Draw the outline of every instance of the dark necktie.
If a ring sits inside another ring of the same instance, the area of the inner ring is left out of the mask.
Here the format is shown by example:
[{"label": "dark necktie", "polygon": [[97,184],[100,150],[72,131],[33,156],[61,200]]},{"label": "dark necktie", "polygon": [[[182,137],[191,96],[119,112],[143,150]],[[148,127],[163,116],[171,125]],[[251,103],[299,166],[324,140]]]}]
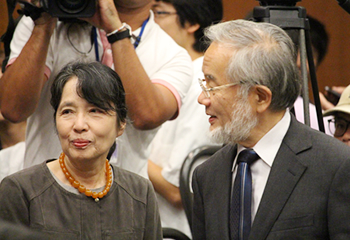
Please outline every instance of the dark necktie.
[{"label": "dark necktie", "polygon": [[258,154],[254,150],[250,149],[246,149],[239,153],[237,160],[238,165],[236,177],[234,182],[233,191],[231,195],[230,218],[230,232],[231,240],[247,240],[250,232],[251,226],[251,210],[252,188],[252,178],[250,169],[250,165],[259,158]]}]

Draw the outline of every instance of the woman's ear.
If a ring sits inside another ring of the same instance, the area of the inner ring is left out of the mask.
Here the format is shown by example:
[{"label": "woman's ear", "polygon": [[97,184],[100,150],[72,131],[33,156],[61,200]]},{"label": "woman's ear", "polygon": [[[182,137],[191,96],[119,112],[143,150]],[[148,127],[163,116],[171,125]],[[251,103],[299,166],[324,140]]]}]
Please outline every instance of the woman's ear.
[{"label": "woman's ear", "polygon": [[258,85],[254,86],[254,91],[256,95],[256,106],[257,112],[261,113],[267,110],[271,104],[272,98],[272,94],[271,90],[267,87],[262,85]]},{"label": "woman's ear", "polygon": [[119,127],[118,130],[116,138],[117,137],[118,137],[122,135],[124,131],[126,126],[126,122],[121,122]]}]

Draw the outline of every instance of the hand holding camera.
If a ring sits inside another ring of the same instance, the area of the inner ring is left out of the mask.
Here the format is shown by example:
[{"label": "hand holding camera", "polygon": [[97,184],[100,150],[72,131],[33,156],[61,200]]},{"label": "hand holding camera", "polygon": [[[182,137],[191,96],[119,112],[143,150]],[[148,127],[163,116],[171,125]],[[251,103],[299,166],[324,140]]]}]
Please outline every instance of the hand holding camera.
[{"label": "hand holding camera", "polygon": [[83,19],[91,24],[96,27],[102,29],[107,33],[113,32],[114,30],[119,29],[122,25],[118,12],[116,8],[113,0],[100,0],[98,4],[96,9],[96,13],[90,18],[83,18]]}]

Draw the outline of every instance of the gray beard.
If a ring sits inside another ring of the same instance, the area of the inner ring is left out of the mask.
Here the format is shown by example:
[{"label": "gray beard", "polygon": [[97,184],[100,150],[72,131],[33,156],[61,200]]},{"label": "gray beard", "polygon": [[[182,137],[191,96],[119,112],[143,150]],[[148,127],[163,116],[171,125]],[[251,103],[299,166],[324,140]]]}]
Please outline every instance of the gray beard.
[{"label": "gray beard", "polygon": [[231,144],[235,144],[242,141],[246,140],[250,135],[252,129],[256,127],[258,123],[258,117],[253,113],[252,108],[249,103],[247,98],[245,99],[240,99],[235,103],[233,105],[233,110],[231,114],[231,122],[226,123],[224,127],[218,127],[213,130],[209,133],[211,140],[217,143]]}]

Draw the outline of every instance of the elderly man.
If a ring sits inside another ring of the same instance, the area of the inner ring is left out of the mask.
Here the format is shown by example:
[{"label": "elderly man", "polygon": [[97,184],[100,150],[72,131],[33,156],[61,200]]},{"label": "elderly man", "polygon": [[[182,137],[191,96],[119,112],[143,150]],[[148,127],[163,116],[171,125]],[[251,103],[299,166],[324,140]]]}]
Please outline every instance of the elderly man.
[{"label": "elderly man", "polygon": [[206,107],[206,112],[209,117],[211,135],[215,140],[228,144],[195,170],[193,177],[194,202],[193,223],[193,239],[350,239],[350,149],[335,139],[300,123],[290,114],[288,108],[292,106],[300,91],[300,82],[293,45],[290,39],[282,29],[267,23],[256,23],[243,20],[237,20],[214,25],[207,30],[206,35],[212,42],[204,56],[203,71],[206,78],[200,82],[203,91],[197,100]]}]

